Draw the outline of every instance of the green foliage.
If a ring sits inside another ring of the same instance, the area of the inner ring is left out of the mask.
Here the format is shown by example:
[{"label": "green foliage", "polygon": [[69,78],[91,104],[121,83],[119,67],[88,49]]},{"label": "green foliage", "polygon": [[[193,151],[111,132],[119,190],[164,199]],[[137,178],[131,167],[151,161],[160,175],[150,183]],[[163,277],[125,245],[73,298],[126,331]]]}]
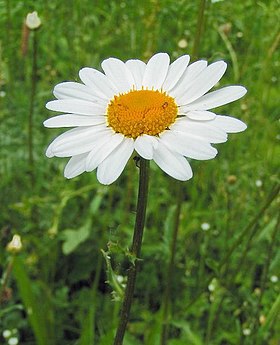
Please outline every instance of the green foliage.
[{"label": "green foliage", "polygon": [[[52,309],[45,304],[47,304],[44,299],[42,291],[39,290],[39,286],[34,286],[28,276],[28,272],[27,272],[23,262],[20,258],[16,257],[13,262],[13,270],[14,276],[16,280],[19,291],[20,296],[24,304],[26,311],[34,332],[36,339],[37,345],[42,345],[53,344],[53,339],[48,331],[48,314]],[[53,318],[53,314],[51,317]]]},{"label": "green foliage", "polygon": [[[63,178],[64,159],[47,159],[44,154],[47,145],[62,130],[46,130],[41,123],[53,114],[45,109],[45,103],[52,98],[53,85],[66,80],[77,80],[80,67],[89,66],[99,69],[101,60],[112,55],[125,60],[131,58],[148,59],[154,52],[167,51],[173,59],[193,50],[199,1],[177,0],[85,1],[1,0],[0,5],[0,91],[1,150],[0,159],[0,223],[0,344],[7,345],[9,338],[2,332],[9,329],[22,345],[112,345],[129,264],[135,259],[128,254],[134,224],[138,171],[132,159],[116,183],[110,186],[102,186],[96,181],[95,173],[85,174],[70,181]],[[276,345],[279,340],[280,290],[279,213],[279,136],[277,132],[279,109],[279,30],[280,0],[209,1],[206,7],[205,25],[198,56],[211,61],[223,59],[228,63],[228,70],[222,81],[223,85],[236,83],[247,87],[249,93],[241,100],[217,110],[220,114],[231,114],[249,124],[247,131],[239,135],[230,135],[228,143],[218,145],[219,155],[212,161],[191,161],[195,178],[182,185],[184,193],[171,291],[171,316],[169,320],[169,345]],[[162,298],[165,287],[176,205],[172,180],[151,163],[150,186],[145,234],[133,307],[124,345],[159,345],[162,326]],[[33,112],[33,163],[28,152],[29,121],[32,90],[32,68],[34,32],[25,37],[22,26],[27,13],[37,10],[43,25],[36,33],[37,47],[36,85]],[[17,255],[7,252],[6,247],[15,232],[21,236],[23,247]],[[201,230],[202,223],[210,224],[209,230]],[[185,39],[186,49],[177,43]]]},{"label": "green foliage", "polygon": [[83,242],[87,239],[90,233],[91,222],[89,222],[82,226],[78,229],[67,229],[62,231],[63,244],[62,245],[62,252],[66,255],[70,254],[71,253]]}]

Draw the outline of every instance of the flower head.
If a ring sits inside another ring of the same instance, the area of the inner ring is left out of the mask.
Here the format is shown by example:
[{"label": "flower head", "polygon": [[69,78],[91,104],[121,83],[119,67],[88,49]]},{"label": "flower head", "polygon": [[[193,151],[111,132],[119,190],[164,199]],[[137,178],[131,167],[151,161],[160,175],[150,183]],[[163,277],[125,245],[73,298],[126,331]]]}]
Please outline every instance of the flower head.
[{"label": "flower head", "polygon": [[119,177],[134,150],[144,159],[153,160],[163,170],[173,178],[184,181],[192,178],[192,170],[187,158],[202,160],[214,158],[218,151],[210,145],[227,141],[227,133],[233,133],[245,130],[246,126],[243,122],[229,116],[217,115],[209,110],[241,98],[247,92],[243,86],[229,86],[206,94],[221,78],[225,72],[227,64],[222,61],[215,62],[209,65],[203,60],[189,64],[190,57],[185,54],[170,64],[170,59],[167,53],[159,53],[150,58],[147,64],[139,60],[129,60],[125,62],[115,58],[105,59],[101,65],[104,73],[92,68],[82,68],[78,74],[83,83],[65,82],[55,86],[54,94],[57,99],[46,104],[47,109],[66,113],[46,120],[43,125],[50,128],[67,127],[77,127],[58,136],[49,146],[46,153],[47,157],[71,157],[64,171],[65,177],[72,178],[86,171],[90,172],[97,169],[97,179],[104,184],[111,184]]}]

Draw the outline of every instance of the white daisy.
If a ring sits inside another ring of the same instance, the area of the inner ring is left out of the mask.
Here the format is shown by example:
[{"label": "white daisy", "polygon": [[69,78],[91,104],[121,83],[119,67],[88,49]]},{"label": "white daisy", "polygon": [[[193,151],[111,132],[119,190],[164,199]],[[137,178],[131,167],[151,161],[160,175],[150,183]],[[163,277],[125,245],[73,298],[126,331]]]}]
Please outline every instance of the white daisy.
[{"label": "white daisy", "polygon": [[66,178],[72,178],[86,171],[89,172],[97,169],[97,179],[104,184],[111,184],[119,177],[134,150],[144,159],[153,160],[163,170],[173,178],[184,181],[192,178],[192,170],[187,158],[202,160],[213,159],[218,151],[210,145],[227,141],[227,133],[242,132],[247,126],[241,121],[229,116],[216,115],[208,110],[238,100],[247,92],[243,86],[229,86],[206,94],[221,78],[225,72],[227,64],[222,60],[209,65],[203,60],[189,64],[190,57],[186,54],[170,64],[170,59],[167,53],[157,53],[146,64],[139,60],[129,60],[125,62],[115,58],[105,59],[101,65],[104,73],[92,68],[82,68],[78,74],[83,83],[66,82],[55,85],[54,94],[57,99],[46,104],[47,109],[65,113],[46,120],[43,125],[50,128],[65,127],[77,127],[58,136],[49,146],[46,153],[47,157],[71,157],[65,168],[64,174]]}]

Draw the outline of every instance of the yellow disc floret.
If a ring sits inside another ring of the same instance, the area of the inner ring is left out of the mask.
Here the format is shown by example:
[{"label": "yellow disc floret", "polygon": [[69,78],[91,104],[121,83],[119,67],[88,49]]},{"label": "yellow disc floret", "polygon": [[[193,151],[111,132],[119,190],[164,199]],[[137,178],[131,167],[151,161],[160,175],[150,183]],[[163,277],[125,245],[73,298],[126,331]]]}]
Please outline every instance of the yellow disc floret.
[{"label": "yellow disc floret", "polygon": [[178,112],[178,108],[173,98],[169,96],[164,92],[151,90],[132,90],[127,93],[114,96],[107,108],[107,123],[116,133],[120,133],[128,137],[134,138],[134,139],[143,134],[155,136],[167,129],[173,122],[174,124]]}]

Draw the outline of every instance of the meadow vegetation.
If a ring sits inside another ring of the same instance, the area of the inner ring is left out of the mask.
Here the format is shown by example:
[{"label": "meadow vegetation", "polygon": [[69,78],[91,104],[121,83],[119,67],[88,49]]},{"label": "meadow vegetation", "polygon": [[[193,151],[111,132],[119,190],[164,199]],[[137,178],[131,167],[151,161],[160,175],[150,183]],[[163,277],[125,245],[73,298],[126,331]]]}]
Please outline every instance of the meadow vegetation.
[{"label": "meadow vegetation", "polygon": [[[20,345],[111,345],[117,324],[129,260],[127,254],[134,225],[138,178],[138,170],[132,158],[118,181],[108,187],[98,183],[95,173],[86,173],[72,180],[63,178],[64,158],[45,158],[45,150],[50,141],[63,131],[43,128],[42,121],[53,115],[45,107],[46,102],[53,99],[52,89],[58,82],[77,80],[80,67],[88,66],[100,69],[100,62],[107,57],[147,59],[156,52],[168,52],[173,60],[179,56],[194,51],[199,1],[178,0],[108,1],[103,0],[63,1],[0,0],[0,106],[1,137],[0,176],[0,222],[0,343],[12,345],[11,338],[17,338]],[[279,128],[280,0],[211,1],[206,3],[204,26],[196,56],[211,62],[222,59],[228,63],[228,70],[220,85],[239,84],[249,89],[247,95],[239,101],[219,108],[216,113],[231,115],[247,123],[248,129],[243,133],[230,135],[228,143],[216,145],[220,153],[212,161],[192,161],[194,176],[189,182],[177,183],[151,163],[149,196],[141,266],[137,281],[134,301],[124,345],[160,345],[163,320],[162,309],[177,203],[176,190],[182,190],[182,202],[172,280],[168,330],[168,345],[279,345],[280,324],[279,177]],[[22,30],[26,14],[35,10],[39,13],[43,26],[28,34]],[[6,249],[14,234],[20,234],[23,246],[17,254]]]}]

